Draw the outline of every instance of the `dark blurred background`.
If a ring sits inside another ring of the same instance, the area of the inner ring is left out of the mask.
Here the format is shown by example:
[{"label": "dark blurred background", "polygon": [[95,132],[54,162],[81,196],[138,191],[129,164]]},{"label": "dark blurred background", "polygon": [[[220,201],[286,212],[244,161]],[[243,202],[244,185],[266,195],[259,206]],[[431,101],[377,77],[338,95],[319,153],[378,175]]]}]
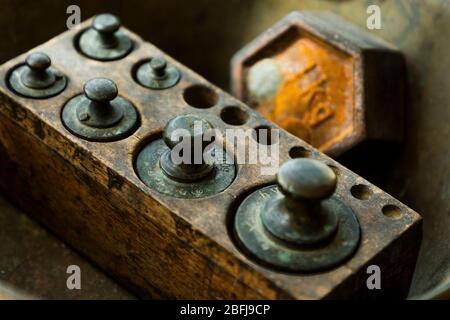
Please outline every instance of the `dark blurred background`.
[{"label": "dark blurred background", "polygon": [[[124,1],[0,0],[0,64],[66,31],[67,7],[72,4],[80,6],[82,21],[100,12],[110,12],[118,15],[127,27],[225,90],[229,88],[229,62],[232,54],[292,10],[329,10],[366,29],[367,5],[378,4],[382,11],[382,29],[370,31],[397,46],[407,56],[409,93],[406,115],[406,138],[401,146],[383,147],[361,153],[356,157],[348,155],[338,159],[424,216],[424,238],[410,294],[416,296],[449,282],[450,273],[450,77],[447,70],[450,66],[450,43],[447,38],[450,33],[450,0],[302,0],[128,0]],[[35,295],[51,298],[132,298],[129,294],[78,255],[21,213],[4,200],[0,198],[0,279]],[[65,290],[65,266],[69,264],[82,264],[92,288],[76,292]]]}]

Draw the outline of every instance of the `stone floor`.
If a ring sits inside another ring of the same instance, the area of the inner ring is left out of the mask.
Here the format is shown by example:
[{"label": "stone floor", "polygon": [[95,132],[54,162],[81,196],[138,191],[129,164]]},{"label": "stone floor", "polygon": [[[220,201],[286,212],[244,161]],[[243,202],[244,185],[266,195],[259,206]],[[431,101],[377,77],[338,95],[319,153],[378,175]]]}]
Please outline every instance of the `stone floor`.
[{"label": "stone floor", "polygon": [[[132,295],[104,273],[80,255],[76,251],[54,236],[47,230],[15,207],[0,195],[0,281],[9,288],[13,288],[30,297],[48,299],[135,299]],[[81,272],[81,290],[68,290],[66,283],[70,274],[65,273],[69,265],[79,265]]]}]

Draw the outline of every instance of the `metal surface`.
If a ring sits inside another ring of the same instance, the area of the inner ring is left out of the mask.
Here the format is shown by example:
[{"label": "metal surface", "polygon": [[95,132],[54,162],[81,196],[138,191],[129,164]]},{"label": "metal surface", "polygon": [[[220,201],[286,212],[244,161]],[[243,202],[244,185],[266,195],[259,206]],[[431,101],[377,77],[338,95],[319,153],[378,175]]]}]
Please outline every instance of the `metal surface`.
[{"label": "metal surface", "polygon": [[79,39],[79,47],[82,53],[93,59],[105,61],[116,60],[124,57],[132,50],[133,44],[130,38],[120,31],[120,20],[115,16],[111,14],[100,14],[93,20],[92,27],[82,33]]},{"label": "metal surface", "polygon": [[49,56],[41,52],[35,52],[28,55],[25,65],[19,65],[12,71],[9,77],[9,85],[15,92],[25,97],[32,98],[48,98],[57,95],[63,91],[67,84],[67,78],[60,72],[51,67],[51,61]]},{"label": "metal surface", "polygon": [[294,11],[266,31],[236,53],[232,60],[232,93],[278,125],[329,155],[337,156],[367,140],[398,141],[403,137],[403,118],[405,83],[404,57],[389,44],[330,13],[318,12],[298,12]]},{"label": "metal surface", "polygon": [[142,85],[151,89],[159,90],[166,89],[172,87],[177,84],[181,76],[180,72],[172,65],[167,63],[163,58],[153,58],[141,64],[137,70],[136,75],[138,82]]},{"label": "metal surface", "polygon": [[449,275],[442,283],[436,287],[421,295],[411,297],[410,299],[415,300],[450,300],[450,277]]},{"label": "metal surface", "polygon": [[268,186],[251,193],[238,208],[235,219],[235,231],[238,241],[243,247],[247,251],[258,260],[272,268],[295,272],[315,272],[334,267],[342,263],[354,253],[359,243],[360,235],[359,223],[352,209],[336,198],[326,199],[334,192],[336,185],[336,178],[334,173],[330,168],[318,161],[307,159],[295,159],[287,162],[282,165],[278,174],[278,186]]},{"label": "metal surface", "polygon": [[79,137],[92,141],[115,141],[126,137],[132,133],[138,126],[138,114],[131,102],[119,96],[117,88],[114,82],[108,79],[100,78],[88,80],[84,87],[84,93],[73,98],[67,102],[63,109],[62,116],[64,124],[70,132]]},{"label": "metal surface", "polygon": [[[172,179],[184,182],[191,182],[201,180],[210,175],[215,164],[206,162],[204,158],[205,149],[211,141],[205,137],[212,132],[212,125],[207,121],[192,115],[184,115],[175,117],[168,122],[163,132],[163,139],[165,143],[169,148],[161,157],[160,164],[162,171]],[[182,155],[177,162],[172,159],[178,155]]]},{"label": "metal surface", "polygon": [[[236,173],[236,169],[231,156],[215,145],[208,146],[211,142],[206,139],[206,133],[213,128],[207,121],[192,115],[183,115],[171,119],[164,128],[163,139],[156,140],[147,145],[138,155],[136,161],[136,171],[141,180],[149,187],[163,194],[183,198],[201,198],[210,196],[225,190],[234,180]],[[182,153],[188,158],[173,163],[173,156]]]},{"label": "metal surface", "polygon": [[336,186],[336,176],[332,169],[317,160],[307,159],[296,159],[286,162],[281,166],[277,175],[278,187],[284,197],[280,199],[273,199],[268,201],[264,207],[261,216],[262,221],[265,228],[278,238],[293,244],[300,245],[313,245],[322,243],[331,238],[335,233],[338,227],[338,220],[337,215],[326,207],[323,207],[319,204],[334,193]]}]

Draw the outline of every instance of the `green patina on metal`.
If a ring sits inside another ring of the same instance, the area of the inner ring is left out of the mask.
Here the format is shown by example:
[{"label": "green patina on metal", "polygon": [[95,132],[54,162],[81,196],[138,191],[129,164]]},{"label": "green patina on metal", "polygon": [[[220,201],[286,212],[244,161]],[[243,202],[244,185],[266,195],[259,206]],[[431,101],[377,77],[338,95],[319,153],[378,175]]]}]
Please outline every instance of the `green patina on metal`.
[{"label": "green patina on metal", "polygon": [[[225,190],[235,178],[236,170],[232,157],[225,151],[212,142],[213,127],[208,121],[191,114],[187,114],[172,118],[166,125],[163,132],[163,139],[156,140],[147,145],[139,154],[136,160],[136,170],[139,177],[146,185],[160,193],[180,198],[201,198],[210,196]],[[185,156],[176,159],[179,154]]]},{"label": "green patina on metal", "polygon": [[129,37],[120,30],[120,20],[115,16],[111,14],[102,14],[95,17],[92,24],[92,27],[84,31],[80,36],[78,45],[82,53],[93,59],[104,61],[116,60],[124,57],[133,49],[133,43]]},{"label": "green patina on metal", "polygon": [[225,190],[234,180],[236,172],[232,159],[227,153],[214,146],[209,152],[218,153],[214,156],[218,159],[217,154],[222,155],[223,161],[213,164],[213,168],[209,174],[201,180],[193,181],[179,181],[172,178],[163,171],[160,164],[161,156],[165,153],[170,150],[161,138],[147,145],[138,155],[136,161],[136,170],[139,177],[147,186],[160,193],[179,198],[201,198],[211,196]]},{"label": "green patina on metal", "polygon": [[62,116],[63,123],[70,132],[81,138],[92,141],[115,141],[127,137],[137,129],[139,122],[138,114],[132,103],[125,99],[117,96],[117,88],[111,80],[100,78],[96,78],[88,81],[85,85],[83,94],[76,96],[67,102],[63,109]]},{"label": "green patina on metal", "polygon": [[359,243],[360,235],[359,224],[355,215],[349,207],[339,200],[332,196],[336,186],[336,177],[333,171],[327,166],[316,160],[306,159],[295,159],[282,164],[277,176],[278,185],[267,186],[254,192],[245,198],[237,210],[234,226],[237,239],[250,255],[267,265],[273,268],[291,272],[315,272],[330,268],[338,265],[350,257],[355,251]]},{"label": "green patina on metal", "polygon": [[146,61],[140,65],[136,72],[136,78],[141,85],[148,88],[156,90],[160,90],[169,88],[175,86],[179,82],[181,75],[179,71],[172,65],[167,63],[164,59],[160,58],[153,58],[147,61]]},{"label": "green patina on metal", "polygon": [[29,55],[26,60],[26,63],[18,66],[11,72],[8,80],[10,88],[18,94],[28,98],[33,98],[37,99],[48,98],[59,94],[66,88],[67,82],[67,78],[62,73],[51,67],[51,60],[47,54],[40,52],[36,52]]},{"label": "green patina on metal", "polygon": [[268,200],[276,198],[282,198],[283,196],[275,184],[256,191],[247,197],[240,206],[237,212],[234,225],[237,238],[246,251],[259,261],[275,269],[279,269],[290,272],[315,272],[331,268],[340,264],[350,257],[355,251],[359,243],[360,235],[359,223],[351,209],[335,198],[331,198],[322,202],[322,210],[333,211],[337,216],[339,221],[336,233],[331,240],[318,245],[306,246],[294,245],[273,236],[264,225],[261,216]]}]

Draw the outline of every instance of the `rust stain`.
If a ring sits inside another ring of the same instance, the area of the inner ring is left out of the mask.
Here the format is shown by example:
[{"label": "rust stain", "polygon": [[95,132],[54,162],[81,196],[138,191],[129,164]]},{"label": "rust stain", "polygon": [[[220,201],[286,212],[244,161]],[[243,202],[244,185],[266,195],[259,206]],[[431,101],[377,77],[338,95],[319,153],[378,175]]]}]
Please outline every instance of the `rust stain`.
[{"label": "rust stain", "polygon": [[283,79],[274,98],[260,103],[256,107],[257,111],[286,130],[318,148],[322,151],[332,144],[344,138],[340,133],[351,127],[354,100],[353,77],[353,62],[352,57],[318,40],[302,37],[282,51],[271,57],[280,67],[283,75]]}]

